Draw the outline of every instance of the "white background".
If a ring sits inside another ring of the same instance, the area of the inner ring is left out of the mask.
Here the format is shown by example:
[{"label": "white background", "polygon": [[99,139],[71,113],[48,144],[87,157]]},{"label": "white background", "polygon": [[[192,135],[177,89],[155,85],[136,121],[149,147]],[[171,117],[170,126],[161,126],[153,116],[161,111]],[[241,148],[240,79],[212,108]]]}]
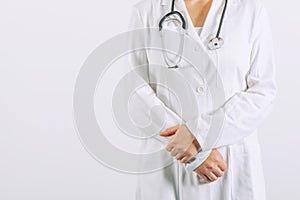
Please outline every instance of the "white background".
[{"label": "white background", "polygon": [[[72,93],[77,74],[83,62],[92,50],[110,37],[127,29],[128,19],[130,8],[137,0],[122,1],[70,0],[54,0],[50,1],[32,0],[0,0],[0,140],[0,200],[10,200],[85,199],[115,199],[134,200],[135,176],[119,173],[102,166],[89,155],[82,146],[75,131],[72,112]],[[300,127],[299,117],[300,87],[300,62],[299,57],[300,14],[298,1],[284,1],[264,0],[272,24],[277,66],[277,78],[279,89],[274,112],[265,122],[260,129],[260,135],[263,157],[263,161],[267,187],[268,199],[274,200],[289,199],[300,199],[299,187],[300,167],[299,153]]]}]

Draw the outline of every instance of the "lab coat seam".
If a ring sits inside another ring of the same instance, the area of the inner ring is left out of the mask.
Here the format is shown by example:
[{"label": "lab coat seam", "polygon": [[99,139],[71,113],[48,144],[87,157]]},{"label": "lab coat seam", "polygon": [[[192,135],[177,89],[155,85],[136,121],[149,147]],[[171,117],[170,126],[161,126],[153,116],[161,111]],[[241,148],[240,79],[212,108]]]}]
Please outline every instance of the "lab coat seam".
[{"label": "lab coat seam", "polygon": [[[151,83],[150,76],[149,61],[148,56],[148,52],[146,49],[145,52],[146,61],[145,65],[147,65],[147,76],[149,83]],[[143,24],[143,19],[140,13],[139,9],[136,8],[137,10],[138,17],[140,21],[141,24]]]}]

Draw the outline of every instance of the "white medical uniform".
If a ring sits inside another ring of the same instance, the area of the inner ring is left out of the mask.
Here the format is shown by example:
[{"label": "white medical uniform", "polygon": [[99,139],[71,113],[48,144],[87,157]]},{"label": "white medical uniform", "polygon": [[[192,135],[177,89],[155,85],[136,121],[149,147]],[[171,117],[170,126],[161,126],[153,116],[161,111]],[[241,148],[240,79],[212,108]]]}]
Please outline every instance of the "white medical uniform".
[{"label": "white medical uniform", "polygon": [[[260,148],[257,135],[257,128],[269,112],[276,94],[275,73],[271,32],[266,11],[259,0],[229,0],[220,36],[224,39],[224,44],[220,50],[209,50],[207,45],[210,39],[214,37],[217,31],[224,4],[224,0],[214,0],[211,7],[202,30],[195,29],[185,7],[183,0],[175,0],[175,9],[183,14],[187,22],[187,31],[190,36],[205,49],[216,66],[221,77],[225,92],[225,102],[213,113],[208,112],[209,104],[206,100],[206,90],[201,80],[191,83],[199,102],[207,112],[195,119],[200,125],[193,133],[200,144],[204,144],[209,135],[207,135],[207,119],[213,115],[222,112],[226,115],[221,134],[221,136],[215,145],[202,151],[209,151],[213,148],[217,148],[223,156],[228,165],[226,173],[216,181],[211,183],[206,183],[194,173],[187,173],[183,164],[177,162],[166,168],[149,174],[139,175],[136,200],[247,200],[265,200],[265,194],[264,178],[261,161]],[[171,10],[171,0],[142,0],[134,6],[131,22],[131,28],[157,27],[161,18]],[[168,99],[162,99],[167,96],[164,91],[159,85],[154,88],[155,92],[151,90],[145,92],[145,96],[156,101],[160,98],[164,102],[168,102],[167,118],[170,126],[179,123],[176,119],[176,109]],[[131,59],[134,65],[157,62],[156,54],[151,52],[141,53],[136,53]],[[163,79],[163,75],[152,72],[150,67],[148,71],[149,79],[155,80]],[[189,74],[192,80],[195,74]]]}]

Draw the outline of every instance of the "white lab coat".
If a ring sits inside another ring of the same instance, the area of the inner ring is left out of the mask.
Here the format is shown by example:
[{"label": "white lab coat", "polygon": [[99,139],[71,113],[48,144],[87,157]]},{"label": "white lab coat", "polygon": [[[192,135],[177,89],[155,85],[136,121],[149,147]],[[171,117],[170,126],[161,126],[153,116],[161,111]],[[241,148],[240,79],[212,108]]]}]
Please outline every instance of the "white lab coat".
[{"label": "white lab coat", "polygon": [[[265,200],[264,178],[261,162],[260,149],[257,136],[257,129],[259,125],[269,112],[276,93],[275,74],[271,32],[265,9],[258,0],[229,0],[221,34],[225,42],[221,49],[211,51],[207,47],[208,42],[216,34],[224,2],[223,0],[214,0],[199,38],[188,15],[183,0],[175,0],[175,9],[183,13],[187,22],[187,32],[207,53],[218,68],[225,91],[226,102],[213,112],[209,112],[210,107],[202,79],[191,83],[197,94],[198,104],[202,106],[204,114],[194,119],[200,121],[198,128],[192,131],[200,144],[204,144],[209,135],[207,135],[208,119],[213,115],[224,111],[225,121],[221,132],[221,136],[215,145],[207,147],[202,151],[206,152],[215,147],[219,150],[228,164],[228,168],[225,174],[214,183],[205,183],[194,173],[188,174],[183,165],[177,162],[166,168],[149,174],[139,175],[136,200],[221,200],[234,199],[249,200]],[[142,0],[134,6],[131,22],[131,28],[158,27],[159,20],[170,11],[171,0]],[[147,105],[159,102],[165,103],[166,111],[167,126],[178,124],[181,120],[176,114],[176,106],[172,105],[171,97],[157,84],[154,91],[150,88],[139,94],[144,98],[147,98]],[[133,65],[137,65],[146,63],[163,62],[154,52],[137,52],[131,57]],[[152,73],[149,67],[147,76],[152,80],[164,79],[163,74]],[[191,73],[189,77],[195,81],[195,75]],[[192,123],[192,119],[186,124]],[[147,144],[143,147],[147,149]]]}]

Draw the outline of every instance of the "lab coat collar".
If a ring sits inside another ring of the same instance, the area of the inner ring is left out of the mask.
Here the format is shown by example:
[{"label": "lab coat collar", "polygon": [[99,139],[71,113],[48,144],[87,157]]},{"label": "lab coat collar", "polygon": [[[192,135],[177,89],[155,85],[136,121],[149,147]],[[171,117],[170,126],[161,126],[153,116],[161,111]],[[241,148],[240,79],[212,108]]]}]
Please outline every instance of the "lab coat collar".
[{"label": "lab coat collar", "polygon": [[[207,45],[210,39],[212,39],[216,35],[220,20],[224,5],[225,1],[223,0],[213,0],[212,4],[205,22],[201,33],[200,38],[194,28],[192,21],[188,14],[184,1],[185,0],[175,0],[175,10],[177,10],[182,13],[186,21],[187,25],[187,32],[190,37],[202,45],[204,45],[205,49],[207,48]],[[171,6],[172,0],[161,0],[161,5],[163,6],[167,6],[171,8]],[[228,0],[228,7],[231,5],[236,5],[238,4],[240,0]],[[223,23],[225,22],[229,12],[230,12],[230,8],[227,8]]]}]

